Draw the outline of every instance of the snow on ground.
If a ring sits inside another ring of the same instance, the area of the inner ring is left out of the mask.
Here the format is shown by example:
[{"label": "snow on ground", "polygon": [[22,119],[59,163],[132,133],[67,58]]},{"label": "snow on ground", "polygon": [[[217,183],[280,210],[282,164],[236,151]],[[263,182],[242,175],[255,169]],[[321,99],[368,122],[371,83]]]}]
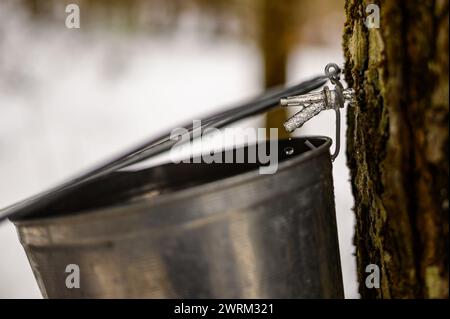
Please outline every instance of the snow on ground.
[{"label": "snow on ground", "polygon": [[[184,30],[170,39],[156,38],[140,35],[115,36],[105,33],[88,34],[64,28],[33,27],[27,21],[27,17],[1,3],[0,14],[0,49],[2,53],[0,57],[0,208],[49,187],[163,130],[249,98],[261,92],[260,59],[256,48],[229,40],[216,41],[199,37]],[[29,265],[12,224],[4,223],[0,225],[0,298],[41,298]],[[352,200],[344,148],[334,165],[335,190],[341,255],[346,297],[357,298],[354,250],[352,243],[353,228]],[[289,82],[293,83],[322,72],[325,64],[331,61],[341,63],[340,47],[327,47],[300,49],[293,55],[289,70]],[[302,133],[334,136],[334,112],[329,112],[306,124]],[[343,129],[341,139],[345,138]]]}]

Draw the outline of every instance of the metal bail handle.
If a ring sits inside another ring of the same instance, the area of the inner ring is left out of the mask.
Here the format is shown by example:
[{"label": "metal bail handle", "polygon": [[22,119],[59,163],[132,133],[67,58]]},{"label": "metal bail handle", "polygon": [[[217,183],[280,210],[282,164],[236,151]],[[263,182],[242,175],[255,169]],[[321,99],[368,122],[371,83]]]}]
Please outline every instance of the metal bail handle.
[{"label": "metal bail handle", "polygon": [[351,88],[344,89],[340,79],[341,70],[337,64],[333,63],[328,63],[325,68],[325,75],[334,86],[334,90],[330,90],[326,85],[322,91],[294,96],[289,96],[281,99],[280,102],[281,106],[286,107],[301,107],[301,110],[287,120],[284,124],[286,131],[292,132],[304,125],[308,121],[320,113],[321,111],[333,109],[335,111],[336,119],[335,149],[331,157],[332,161],[334,161],[338,155],[340,150],[340,135],[341,119],[340,108],[345,107],[345,102],[354,103],[354,90]]}]

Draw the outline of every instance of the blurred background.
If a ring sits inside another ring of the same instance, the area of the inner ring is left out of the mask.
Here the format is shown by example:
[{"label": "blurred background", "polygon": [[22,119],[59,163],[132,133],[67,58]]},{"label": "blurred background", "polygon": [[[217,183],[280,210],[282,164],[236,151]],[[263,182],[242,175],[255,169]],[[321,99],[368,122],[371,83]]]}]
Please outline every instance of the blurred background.
[{"label": "blurred background", "polygon": [[[107,0],[1,0],[0,5],[0,208],[4,207],[56,184],[162,131],[254,97],[269,87],[281,84],[292,84],[323,73],[324,66],[331,61],[343,65],[341,42],[344,20],[344,0],[135,0],[131,1]],[[27,259],[19,242],[13,225],[7,222],[0,225],[0,298],[42,298]],[[358,298],[354,254],[352,198],[344,148],[334,164],[334,177],[338,228],[346,298]],[[295,135],[319,134],[334,137],[334,112],[324,112],[296,131]],[[279,127],[287,115],[279,111],[247,122],[259,127]],[[66,28],[66,5],[76,3],[80,9],[80,29]],[[345,144],[345,124],[340,135]]]}]

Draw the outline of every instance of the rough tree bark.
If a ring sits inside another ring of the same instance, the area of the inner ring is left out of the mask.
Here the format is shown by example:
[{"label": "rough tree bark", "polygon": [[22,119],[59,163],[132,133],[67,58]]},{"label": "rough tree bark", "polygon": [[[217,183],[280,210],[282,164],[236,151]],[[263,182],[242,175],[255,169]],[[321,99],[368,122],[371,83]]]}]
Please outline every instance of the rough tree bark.
[{"label": "rough tree bark", "polygon": [[[357,92],[357,105],[348,111],[347,156],[351,173],[357,221],[355,239],[361,297],[366,298],[448,298],[448,179],[449,175],[448,152],[448,89],[448,0],[410,1],[406,0],[364,1],[346,0],[347,19],[344,36],[344,47],[346,62],[346,80]],[[366,5],[371,3],[378,4],[381,14],[380,29],[367,29],[365,25]],[[381,288],[369,289],[364,285],[367,274],[364,270],[368,264],[377,264],[381,271]]]}]

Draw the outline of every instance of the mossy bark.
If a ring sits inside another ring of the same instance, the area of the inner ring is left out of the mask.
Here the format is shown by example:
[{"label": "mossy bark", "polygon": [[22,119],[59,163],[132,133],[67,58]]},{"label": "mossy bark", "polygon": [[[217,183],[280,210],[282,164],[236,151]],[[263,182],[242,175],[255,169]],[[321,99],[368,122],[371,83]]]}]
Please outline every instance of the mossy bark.
[{"label": "mossy bark", "polygon": [[[346,0],[346,10],[347,20],[344,33],[345,69],[347,82],[357,91],[357,106],[348,109],[347,155],[355,201],[356,225],[355,240],[361,296],[367,298],[448,298],[448,179],[449,175],[448,152],[448,85],[448,0],[409,1],[405,0],[364,1]],[[381,13],[380,28],[367,29],[365,25],[366,6],[371,3],[378,4]],[[365,287],[366,269],[368,264],[377,264],[381,271],[381,285],[379,289]]]}]

